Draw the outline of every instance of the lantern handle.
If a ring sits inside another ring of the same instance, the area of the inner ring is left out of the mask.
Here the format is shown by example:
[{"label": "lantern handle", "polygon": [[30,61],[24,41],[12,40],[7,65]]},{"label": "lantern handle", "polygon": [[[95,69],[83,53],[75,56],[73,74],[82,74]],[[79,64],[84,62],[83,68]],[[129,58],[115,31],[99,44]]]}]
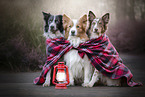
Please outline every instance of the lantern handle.
[{"label": "lantern handle", "polygon": [[70,83],[69,78],[68,66],[65,65],[66,71],[66,76],[67,80],[66,78],[67,82],[66,85]]},{"label": "lantern handle", "polygon": [[55,82],[56,74],[56,69],[57,65],[55,66],[54,67],[53,74],[53,78],[52,83],[56,85],[58,83]]}]

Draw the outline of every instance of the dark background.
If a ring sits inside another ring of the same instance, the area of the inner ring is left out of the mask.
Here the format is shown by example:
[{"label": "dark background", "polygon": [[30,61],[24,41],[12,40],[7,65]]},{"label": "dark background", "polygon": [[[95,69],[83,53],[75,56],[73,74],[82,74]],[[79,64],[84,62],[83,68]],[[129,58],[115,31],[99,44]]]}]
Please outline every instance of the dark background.
[{"label": "dark background", "polygon": [[109,12],[111,16],[109,22],[107,34],[110,38],[111,41],[116,48],[119,53],[145,54],[145,0],[0,0],[0,56],[0,67],[1,71],[13,71],[17,72],[22,71],[36,71],[40,69],[41,65],[43,65],[46,59],[45,50],[45,39],[43,36],[43,18],[42,11],[49,12],[54,15],[61,14],[66,14],[72,18],[76,18],[77,19],[84,14],[88,14],[90,10],[94,12],[98,18],[108,12]]}]

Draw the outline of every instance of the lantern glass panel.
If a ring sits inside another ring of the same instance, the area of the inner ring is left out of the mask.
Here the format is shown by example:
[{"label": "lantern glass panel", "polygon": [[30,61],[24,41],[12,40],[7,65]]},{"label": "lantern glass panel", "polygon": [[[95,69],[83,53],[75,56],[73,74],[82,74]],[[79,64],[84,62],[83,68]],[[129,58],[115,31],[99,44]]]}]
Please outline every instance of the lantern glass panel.
[{"label": "lantern glass panel", "polygon": [[59,72],[58,70],[56,77],[57,81],[60,82],[65,82],[66,80],[66,76],[65,72]]}]

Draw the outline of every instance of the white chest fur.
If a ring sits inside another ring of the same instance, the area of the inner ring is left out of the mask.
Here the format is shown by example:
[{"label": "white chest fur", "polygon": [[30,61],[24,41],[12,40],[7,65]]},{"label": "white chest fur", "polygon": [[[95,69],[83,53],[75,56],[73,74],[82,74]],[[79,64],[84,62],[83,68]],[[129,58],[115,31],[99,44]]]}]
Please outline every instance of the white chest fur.
[{"label": "white chest fur", "polygon": [[[64,59],[66,63],[66,65],[67,65],[69,69],[70,81],[71,85],[75,84],[74,83],[74,79],[76,80],[81,79],[84,83],[88,83],[92,74],[92,67],[88,58],[86,54],[84,57],[85,58],[81,58],[78,53],[78,50],[73,49],[71,50],[64,55]],[[80,39],[76,39],[76,40],[72,38],[70,38],[74,40],[70,40],[70,43],[75,47],[76,47],[81,43],[84,41]]]},{"label": "white chest fur", "polygon": [[85,39],[80,39],[79,37],[73,36],[69,36],[68,38],[69,42],[73,45],[73,47],[77,48],[81,42],[82,43],[85,42]]},{"label": "white chest fur", "polygon": [[64,60],[65,60],[67,64],[65,65],[68,65],[69,68],[72,72],[73,77],[76,78],[83,78],[83,74],[84,74],[83,70],[84,66],[84,59],[82,59],[79,55],[77,50],[73,50],[69,51],[66,55],[65,53]]}]

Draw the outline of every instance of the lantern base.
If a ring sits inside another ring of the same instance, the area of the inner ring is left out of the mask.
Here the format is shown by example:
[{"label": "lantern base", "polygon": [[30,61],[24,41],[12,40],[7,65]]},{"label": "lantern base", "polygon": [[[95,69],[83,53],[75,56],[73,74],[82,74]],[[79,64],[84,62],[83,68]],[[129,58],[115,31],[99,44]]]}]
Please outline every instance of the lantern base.
[{"label": "lantern base", "polygon": [[66,84],[56,84],[55,89],[67,89]]}]

